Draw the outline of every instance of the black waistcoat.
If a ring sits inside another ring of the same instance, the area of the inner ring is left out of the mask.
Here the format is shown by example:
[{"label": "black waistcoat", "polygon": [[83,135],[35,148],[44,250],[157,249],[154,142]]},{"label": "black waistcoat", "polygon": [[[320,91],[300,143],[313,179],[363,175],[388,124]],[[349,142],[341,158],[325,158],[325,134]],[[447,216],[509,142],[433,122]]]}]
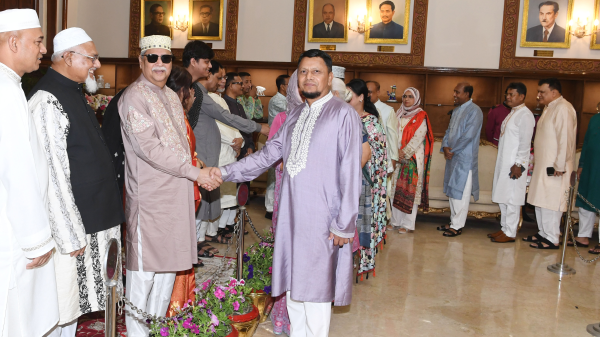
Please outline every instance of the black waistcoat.
[{"label": "black waistcoat", "polygon": [[47,73],[35,86],[29,94],[28,100],[39,90],[45,91],[55,96],[61,105],[69,120],[70,125],[66,139],[70,170],[70,181],[76,205],[82,217],[83,223],[87,234],[92,234],[119,225],[125,221],[122,203],[113,166],[112,158],[106,145],[94,112],[89,105],[83,93],[81,85],[69,79],[49,68]]}]

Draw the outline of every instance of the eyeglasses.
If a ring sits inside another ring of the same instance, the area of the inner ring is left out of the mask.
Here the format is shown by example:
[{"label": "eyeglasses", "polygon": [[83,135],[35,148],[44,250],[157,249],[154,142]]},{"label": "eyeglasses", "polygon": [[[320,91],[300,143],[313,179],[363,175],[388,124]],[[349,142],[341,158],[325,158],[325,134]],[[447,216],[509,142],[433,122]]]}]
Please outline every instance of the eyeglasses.
[{"label": "eyeglasses", "polygon": [[165,14],[165,12],[153,12],[154,15],[159,15],[164,16]]},{"label": "eyeglasses", "polygon": [[409,95],[403,95],[402,98],[415,98],[413,96]]},{"label": "eyeglasses", "polygon": [[[162,63],[168,64],[171,63],[174,57],[173,55],[166,54],[164,55],[160,55],[160,60],[161,58]],[[146,55],[142,55],[143,57],[145,56],[146,57],[148,62],[151,63],[155,63],[158,61],[159,55],[155,54],[148,54]]]},{"label": "eyeglasses", "polygon": [[211,15],[211,13],[209,12],[200,12],[199,15],[203,17],[207,17]]},{"label": "eyeglasses", "polygon": [[243,82],[231,82],[231,84],[234,84],[243,85]]},{"label": "eyeglasses", "polygon": [[[89,59],[94,63],[99,59],[99,55],[93,56],[91,56],[74,51],[70,51],[70,53],[72,53],[80,55],[85,57]],[[61,57],[64,58],[64,56]]]}]

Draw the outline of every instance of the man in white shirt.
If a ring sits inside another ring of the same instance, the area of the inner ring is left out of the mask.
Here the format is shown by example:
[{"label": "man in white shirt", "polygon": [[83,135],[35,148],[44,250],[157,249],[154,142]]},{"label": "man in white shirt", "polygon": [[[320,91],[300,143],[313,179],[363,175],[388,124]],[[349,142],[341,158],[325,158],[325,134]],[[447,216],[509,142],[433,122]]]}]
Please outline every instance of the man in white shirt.
[{"label": "man in white shirt", "polygon": [[373,81],[368,81],[367,84],[371,101],[376,107],[380,113],[380,121],[386,133],[388,147],[387,150],[389,163],[388,168],[388,172],[393,172],[398,160],[398,120],[393,107],[384,103],[379,99],[380,91],[380,83]]},{"label": "man in white shirt", "polygon": [[532,113],[524,103],[527,91],[526,87],[523,83],[518,82],[507,85],[506,103],[512,110],[502,123],[498,147],[498,151],[493,184],[492,201],[499,204],[501,211],[501,220],[502,230],[488,235],[491,240],[498,243],[514,242],[519,221],[520,208],[525,202],[527,179],[527,170],[529,162],[531,143],[535,121]]}]

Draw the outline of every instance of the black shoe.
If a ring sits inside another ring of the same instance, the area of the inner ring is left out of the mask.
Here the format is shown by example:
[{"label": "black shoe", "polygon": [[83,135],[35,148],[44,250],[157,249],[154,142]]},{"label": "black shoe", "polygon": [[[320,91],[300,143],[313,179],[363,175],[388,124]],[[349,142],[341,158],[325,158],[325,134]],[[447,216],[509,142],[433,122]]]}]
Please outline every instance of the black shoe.
[{"label": "black shoe", "polygon": [[273,212],[266,212],[265,217],[266,218],[270,220],[272,220]]}]

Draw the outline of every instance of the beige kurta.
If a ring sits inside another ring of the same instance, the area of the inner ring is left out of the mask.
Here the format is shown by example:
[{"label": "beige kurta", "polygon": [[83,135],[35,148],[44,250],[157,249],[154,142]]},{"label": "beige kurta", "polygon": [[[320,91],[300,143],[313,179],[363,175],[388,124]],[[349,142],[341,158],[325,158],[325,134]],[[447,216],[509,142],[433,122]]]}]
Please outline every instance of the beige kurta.
[{"label": "beige kurta", "polygon": [[148,81],[142,74],[136,81],[127,88],[119,102],[119,109],[126,161],[125,178],[127,235],[126,239],[127,253],[126,269],[138,271],[138,220],[142,239],[142,260],[144,272],[173,272],[190,269],[197,262],[196,231],[194,212],[193,185],[199,174],[199,169],[192,165],[182,105],[174,92],[166,86],[161,88]]},{"label": "beige kurta", "polygon": [[[573,170],[576,147],[576,130],[577,124],[575,108],[561,96],[548,104],[538,122],[534,142],[534,168],[527,200],[531,205],[551,210],[563,212],[567,210],[567,197],[566,192],[569,187],[570,175]],[[547,176],[547,167],[554,167],[555,171],[566,172],[562,177]]]}]

